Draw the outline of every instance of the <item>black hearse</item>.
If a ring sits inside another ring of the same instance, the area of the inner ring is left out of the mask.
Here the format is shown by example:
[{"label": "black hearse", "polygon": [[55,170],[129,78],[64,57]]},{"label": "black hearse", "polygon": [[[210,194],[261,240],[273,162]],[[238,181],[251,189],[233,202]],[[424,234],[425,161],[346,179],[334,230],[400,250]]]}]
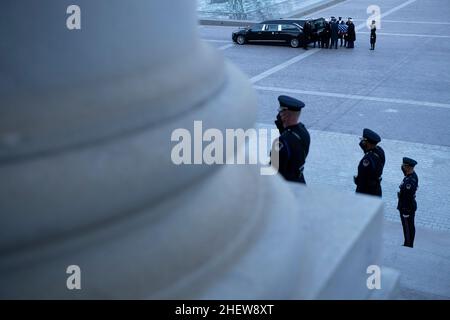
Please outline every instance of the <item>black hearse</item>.
[{"label": "black hearse", "polygon": [[311,38],[307,40],[304,38],[303,31],[303,26],[307,20],[312,21],[312,32],[317,35],[322,32],[325,24],[325,18],[319,18],[317,19],[289,19],[267,20],[249,27],[241,29],[232,33],[232,40],[241,45],[252,42],[269,43],[286,43],[295,48],[302,46],[304,41],[312,42]]}]

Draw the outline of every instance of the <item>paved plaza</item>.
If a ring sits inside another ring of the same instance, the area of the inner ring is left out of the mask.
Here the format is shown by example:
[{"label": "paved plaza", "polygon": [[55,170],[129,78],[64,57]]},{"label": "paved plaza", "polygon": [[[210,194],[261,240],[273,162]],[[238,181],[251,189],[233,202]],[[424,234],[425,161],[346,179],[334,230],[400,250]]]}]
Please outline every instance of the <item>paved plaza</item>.
[{"label": "paved plaza", "polygon": [[[302,115],[302,121],[310,131],[312,140],[310,154],[306,162],[305,176],[309,185],[325,185],[350,193],[354,192],[353,177],[362,154],[357,142],[363,128],[368,127],[379,133],[383,139],[380,145],[385,149],[387,159],[382,184],[386,220],[400,221],[396,208],[397,190],[403,176],[400,168],[402,156],[409,156],[419,161],[416,169],[420,180],[417,194],[418,208],[416,219],[417,226],[444,231],[450,231],[450,6],[447,0],[348,0],[310,15],[312,17],[353,17],[357,28],[357,40],[353,50],[340,47],[336,49],[310,49],[306,51],[278,45],[248,45],[240,46],[231,42],[231,33],[236,27],[200,26],[199,33],[204,41],[217,48],[225,57],[236,65],[248,76],[256,91],[258,102],[257,127],[272,128],[277,106],[277,96],[281,94],[292,95],[304,101],[307,106]],[[375,51],[369,51],[369,33],[365,25],[368,15],[365,9],[374,3],[381,8],[381,29],[377,30],[377,43]]]}]

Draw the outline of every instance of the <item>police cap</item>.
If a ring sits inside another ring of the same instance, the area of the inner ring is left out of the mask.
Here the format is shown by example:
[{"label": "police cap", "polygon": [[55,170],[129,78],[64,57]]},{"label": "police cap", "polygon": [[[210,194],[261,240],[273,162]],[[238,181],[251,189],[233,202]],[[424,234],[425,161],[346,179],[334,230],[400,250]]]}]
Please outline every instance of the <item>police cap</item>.
[{"label": "police cap", "polygon": [[282,95],[278,97],[278,100],[281,108],[286,108],[291,111],[299,111],[306,106],[305,105],[302,101],[288,96]]},{"label": "police cap", "polygon": [[413,159],[407,157],[403,157],[403,164],[413,167],[417,164],[417,163],[418,162]]},{"label": "police cap", "polygon": [[375,132],[369,129],[365,128],[363,131],[363,138],[367,139],[370,142],[376,144],[380,142],[381,140],[380,136]]}]

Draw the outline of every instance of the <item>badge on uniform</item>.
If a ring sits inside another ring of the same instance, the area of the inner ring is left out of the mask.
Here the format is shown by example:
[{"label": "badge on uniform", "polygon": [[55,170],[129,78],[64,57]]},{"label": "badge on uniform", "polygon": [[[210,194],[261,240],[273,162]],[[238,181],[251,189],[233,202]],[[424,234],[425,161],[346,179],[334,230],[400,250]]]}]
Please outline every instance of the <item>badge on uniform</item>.
[{"label": "badge on uniform", "polygon": [[406,184],[406,189],[409,189],[407,190],[411,189],[411,184]]},{"label": "badge on uniform", "polygon": [[364,167],[366,167],[370,164],[369,160],[365,159],[364,159],[362,164],[363,164]]}]

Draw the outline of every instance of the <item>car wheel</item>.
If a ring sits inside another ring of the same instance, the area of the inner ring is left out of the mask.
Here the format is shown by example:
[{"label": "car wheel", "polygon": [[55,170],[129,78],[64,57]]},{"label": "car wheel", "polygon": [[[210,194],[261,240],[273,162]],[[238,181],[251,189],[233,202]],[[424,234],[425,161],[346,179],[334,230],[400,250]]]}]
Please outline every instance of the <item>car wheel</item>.
[{"label": "car wheel", "polygon": [[236,40],[239,45],[243,45],[245,42],[245,37],[241,35],[240,34],[237,38],[237,40]]},{"label": "car wheel", "polygon": [[293,38],[292,40],[291,38],[290,45],[291,47],[296,48],[299,46],[299,40],[295,38]]}]

